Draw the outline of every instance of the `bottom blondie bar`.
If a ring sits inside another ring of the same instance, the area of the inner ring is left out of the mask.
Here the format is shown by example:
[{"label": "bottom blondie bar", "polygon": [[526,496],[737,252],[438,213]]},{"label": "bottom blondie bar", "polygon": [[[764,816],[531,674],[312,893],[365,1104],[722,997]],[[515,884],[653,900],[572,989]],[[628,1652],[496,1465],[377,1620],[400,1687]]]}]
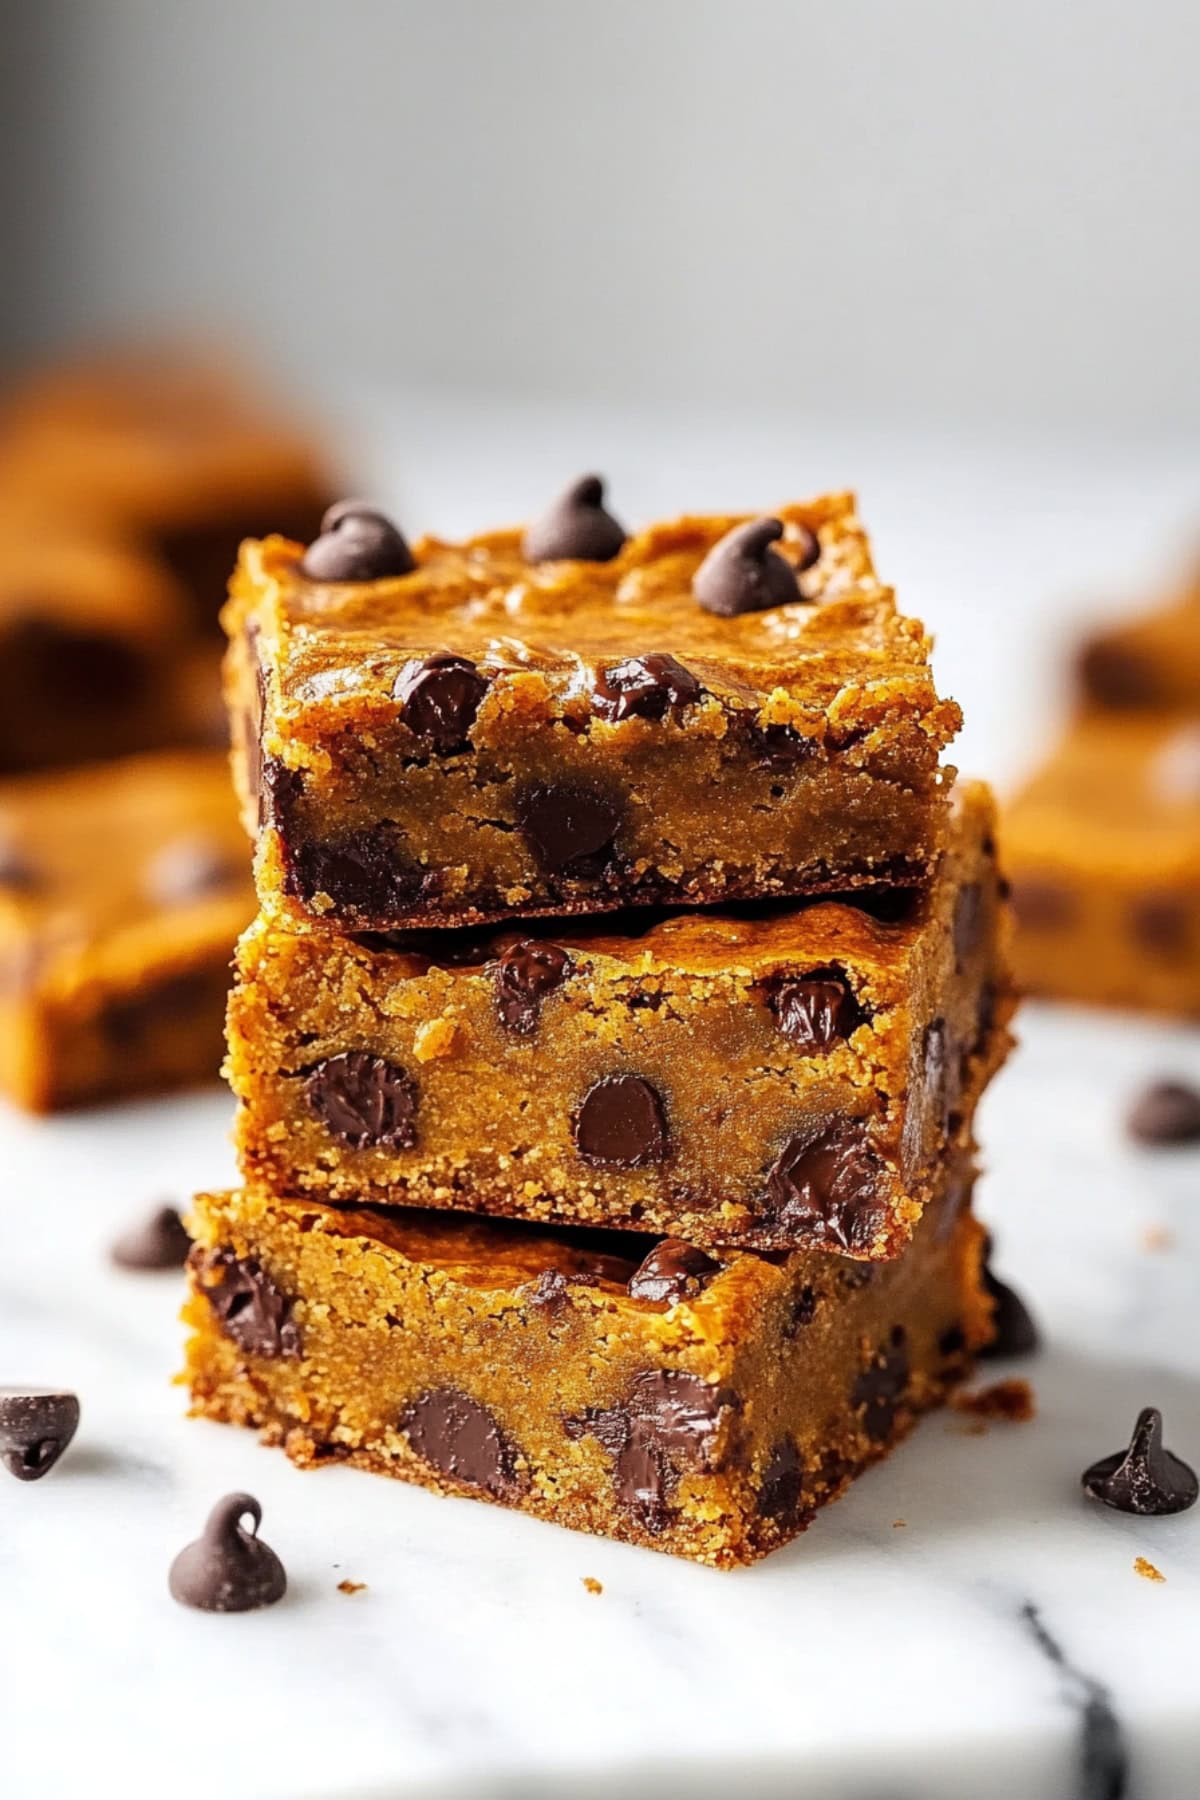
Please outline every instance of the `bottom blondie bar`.
[{"label": "bottom blondie bar", "polygon": [[972,1177],[964,1164],[947,1176],[903,1257],[874,1267],[829,1253],[709,1256],[676,1240],[540,1227],[437,1213],[280,1202],[253,1191],[200,1196],[193,1218],[186,1375],[197,1415],[258,1428],[302,1467],[339,1459],[450,1494],[489,1499],[565,1525],[724,1567],[750,1562],[791,1539],[866,1466],[886,1454],[923,1411],[941,1402],[990,1334],[991,1304],[982,1288],[982,1231],[967,1208]]}]

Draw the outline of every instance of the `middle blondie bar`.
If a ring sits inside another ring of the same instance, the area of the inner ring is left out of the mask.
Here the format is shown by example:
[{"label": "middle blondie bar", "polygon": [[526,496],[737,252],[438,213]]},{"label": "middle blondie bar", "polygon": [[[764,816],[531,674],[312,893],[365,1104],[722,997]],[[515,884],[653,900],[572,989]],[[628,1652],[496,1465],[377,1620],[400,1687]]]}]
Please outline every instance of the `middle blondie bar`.
[{"label": "middle blondie bar", "polygon": [[346,936],[261,917],[242,941],[230,1014],[228,1072],[240,1102],[238,1140],[245,1178],[280,1196],[452,1209],[671,1234],[703,1247],[814,1248],[881,1260],[899,1253],[921,1214],[947,1144],[964,1141],[974,1103],[1006,1051],[1011,1007],[990,791],[970,784],[957,792],[946,850],[929,888],[879,898],[607,921],[604,933],[554,929]]}]

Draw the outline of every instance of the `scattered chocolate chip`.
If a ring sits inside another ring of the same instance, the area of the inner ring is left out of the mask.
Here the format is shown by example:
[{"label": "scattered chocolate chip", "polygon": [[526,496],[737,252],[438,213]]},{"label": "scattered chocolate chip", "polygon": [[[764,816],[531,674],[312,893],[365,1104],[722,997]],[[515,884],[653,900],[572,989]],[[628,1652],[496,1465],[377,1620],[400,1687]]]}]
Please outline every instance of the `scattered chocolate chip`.
[{"label": "scattered chocolate chip", "polygon": [[985,1259],[982,1275],[983,1289],[993,1304],[992,1321],[993,1339],[977,1353],[980,1357],[990,1359],[1019,1357],[1031,1354],[1039,1348],[1039,1333],[1029,1310],[1013,1289],[996,1277],[990,1266],[992,1241],[989,1235],[985,1241]]},{"label": "scattered chocolate chip", "polygon": [[182,1268],[187,1261],[191,1247],[191,1242],[178,1211],[173,1206],[163,1205],[119,1237],[111,1247],[111,1259],[119,1267],[130,1270],[152,1271]]},{"label": "scattered chocolate chip", "polygon": [[667,1156],[668,1129],[662,1101],[656,1089],[646,1080],[632,1073],[602,1077],[588,1090],[576,1112],[573,1123],[574,1140],[581,1156],[596,1167],[632,1169],[659,1163]]},{"label": "scattered chocolate chip", "polygon": [[955,903],[952,930],[957,973],[961,973],[967,960],[980,943],[984,918],[983,890],[980,882],[965,883],[959,890]]},{"label": "scattered chocolate chip", "polygon": [[1150,1145],[1168,1145],[1189,1144],[1200,1140],[1200,1091],[1188,1084],[1173,1080],[1163,1080],[1148,1087],[1134,1104],[1127,1121],[1129,1134],[1138,1141]]},{"label": "scattered chocolate chip", "polygon": [[1080,675],[1085,691],[1104,706],[1114,708],[1140,708],[1154,703],[1158,697],[1158,683],[1153,669],[1134,653],[1121,645],[1098,638],[1085,646],[1079,658]]},{"label": "scattered chocolate chip", "polygon": [[800,1230],[817,1245],[856,1252],[869,1250],[883,1217],[877,1198],[882,1166],[868,1141],[862,1121],[815,1122],[794,1134],[784,1145],[767,1175],[765,1200],[771,1223],[790,1232]]},{"label": "scattered chocolate chip", "polygon": [[216,839],[198,834],[177,839],[160,850],[149,865],[146,876],[147,891],[163,907],[180,906],[247,882],[247,858],[235,855]]},{"label": "scattered chocolate chip", "polygon": [[1083,1473],[1082,1484],[1088,1495],[1117,1510],[1143,1516],[1160,1516],[1188,1510],[1196,1501],[1200,1488],[1195,1471],[1165,1448],[1163,1442],[1161,1413],[1149,1406],[1139,1413],[1129,1447],[1096,1462]]},{"label": "scattered chocolate chip", "polygon": [[898,1325],[893,1329],[887,1342],[879,1347],[870,1364],[856,1379],[852,1393],[852,1405],[864,1408],[862,1424],[867,1436],[877,1443],[887,1439],[892,1432],[896,1413],[907,1387],[910,1373],[906,1331]]},{"label": "scattered chocolate chip", "polygon": [[522,548],[524,558],[533,563],[563,560],[574,560],[607,563],[618,555],[626,540],[626,532],[604,507],[605,488],[602,478],[594,474],[580,477],[565,490],[542,517],[525,532]]},{"label": "scattered chocolate chip", "polygon": [[1049,931],[1063,929],[1073,922],[1077,911],[1075,897],[1067,888],[1047,877],[1029,877],[1015,878],[1011,884],[1011,901],[1017,921],[1024,928],[1037,931]]},{"label": "scattered chocolate chip", "polygon": [[737,1396],[729,1389],[712,1387],[699,1377],[683,1371],[651,1370],[636,1377],[626,1401],[612,1408],[590,1408],[581,1416],[564,1419],[564,1429],[573,1440],[591,1433],[615,1458],[613,1476],[617,1499],[647,1531],[659,1533],[670,1523],[672,1498],[682,1472],[709,1467],[710,1452],[725,1411],[739,1408]]},{"label": "scattered chocolate chip", "polygon": [[488,1408],[455,1388],[445,1387],[427,1391],[404,1408],[398,1422],[417,1454],[441,1473],[503,1499],[512,1499],[520,1488],[516,1452]]},{"label": "scattered chocolate chip", "polygon": [[269,1274],[255,1258],[240,1258],[230,1249],[219,1249],[199,1254],[199,1284],[227,1336],[245,1353],[271,1359],[292,1359],[301,1356],[300,1330],[292,1317],[292,1305]]},{"label": "scattered chocolate chip", "polygon": [[757,1510],[760,1516],[777,1522],[785,1527],[794,1527],[800,1521],[804,1508],[804,1466],[792,1440],[786,1436],[776,1444],[764,1469],[757,1495]]},{"label": "scattered chocolate chip", "polygon": [[407,857],[405,835],[391,822],[383,822],[326,843],[303,843],[294,848],[285,844],[288,860],[286,891],[310,904],[317,895],[327,895],[337,915],[384,921],[408,909],[421,890],[422,878]]},{"label": "scattered chocolate chip", "polygon": [[540,861],[550,869],[571,873],[590,860],[609,852],[622,816],[622,809],[611,797],[595,789],[566,782],[526,787],[518,797],[516,807],[518,823]]},{"label": "scattered chocolate chip", "polygon": [[347,500],[330,507],[322,518],[320,535],[310,544],[299,566],[304,577],[323,582],[366,582],[409,574],[417,567],[405,539],[386,516],[362,501]]},{"label": "scattered chocolate chip", "polygon": [[530,1034],[536,1027],[543,998],[562,984],[572,968],[570,957],[560,946],[545,940],[522,938],[506,948],[494,965],[495,997],[496,1009],[500,1022],[506,1029],[522,1034]]},{"label": "scattered chocolate chip", "polygon": [[400,718],[415,736],[429,741],[438,752],[449,753],[463,747],[489,683],[470,659],[444,651],[406,662],[396,678],[392,693],[400,703]]},{"label": "scattered chocolate chip", "polygon": [[46,1474],[59,1459],[73,1438],[80,1419],[80,1405],[75,1393],[49,1388],[10,1386],[0,1386],[0,1462],[17,1480],[34,1481]]},{"label": "scattered chocolate chip", "polygon": [[718,616],[731,617],[803,600],[797,582],[797,572],[792,564],[769,546],[783,537],[783,525],[777,518],[763,517],[735,527],[713,547],[698,568],[693,579],[693,594],[703,608]]},{"label": "scattered chocolate chip", "polygon": [[[211,1511],[201,1537],[176,1555],[169,1572],[169,1590],[173,1598],[182,1604],[207,1612],[236,1613],[260,1609],[280,1601],[286,1592],[287,1577],[279,1557],[257,1536],[262,1516],[260,1502],[246,1493],[233,1493],[222,1498]],[[247,1515],[253,1523],[248,1532],[241,1522]]]},{"label": "scattered chocolate chip", "polygon": [[696,1247],[676,1238],[665,1238],[649,1252],[628,1282],[628,1293],[632,1298],[649,1301],[674,1303],[698,1295],[712,1278],[720,1272],[721,1264]]},{"label": "scattered chocolate chip", "polygon": [[335,1138],[355,1149],[383,1146],[393,1149],[411,1149],[416,1143],[417,1086],[404,1068],[368,1051],[348,1051],[323,1060],[312,1069],[305,1081],[306,1102]]},{"label": "scattered chocolate chip", "polygon": [[661,721],[669,709],[678,710],[699,700],[704,690],[696,677],[671,655],[653,653],[629,659],[598,673],[592,695],[592,709],[607,721],[618,722],[633,715]]},{"label": "scattered chocolate chip", "polygon": [[864,1016],[844,976],[837,970],[817,970],[803,977],[784,979],[769,996],[768,1003],[785,1038],[803,1051],[822,1052],[849,1037],[863,1021]]},{"label": "scattered chocolate chip", "polygon": [[1132,934],[1147,949],[1168,957],[1178,957],[1188,950],[1192,936],[1192,919],[1193,907],[1181,898],[1166,894],[1147,894],[1132,905],[1129,917]]}]

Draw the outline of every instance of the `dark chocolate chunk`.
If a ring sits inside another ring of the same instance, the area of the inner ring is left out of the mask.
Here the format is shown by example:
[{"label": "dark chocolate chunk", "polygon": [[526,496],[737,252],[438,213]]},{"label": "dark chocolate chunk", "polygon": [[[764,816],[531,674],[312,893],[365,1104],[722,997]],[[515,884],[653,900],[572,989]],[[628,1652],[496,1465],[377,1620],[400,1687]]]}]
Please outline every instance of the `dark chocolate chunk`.
[{"label": "dark chocolate chunk", "polygon": [[260,757],[259,825],[274,827],[286,836],[292,830],[297,806],[304,793],[304,776],[302,771],[288,767],[276,757]]},{"label": "dark chocolate chunk", "polygon": [[384,920],[408,910],[421,890],[422,878],[407,856],[405,835],[392,822],[383,822],[327,843],[301,843],[295,847],[288,846],[287,892],[310,904],[321,893],[333,902],[336,916],[359,916],[367,920]]},{"label": "dark chocolate chunk", "polygon": [[718,616],[731,617],[803,600],[794,566],[770,546],[783,537],[783,525],[777,518],[763,517],[735,527],[713,547],[698,568],[693,579],[693,593],[702,607]]},{"label": "dark chocolate chunk", "polygon": [[533,785],[521,791],[516,804],[517,821],[539,860],[549,869],[567,873],[592,871],[584,866],[610,852],[623,810],[613,798],[595,789],[568,782]]},{"label": "dark chocolate chunk", "polygon": [[844,976],[837,970],[818,970],[803,977],[784,979],[769,997],[769,1004],[782,1033],[792,1044],[805,1051],[827,1051],[836,1043],[849,1037],[863,1021],[864,1016]]},{"label": "dark chocolate chunk", "polygon": [[301,573],[310,580],[325,582],[366,582],[409,574],[417,567],[405,539],[388,518],[365,502],[349,500],[332,505],[322,518],[320,535],[310,544],[300,564]]},{"label": "dark chocolate chunk", "polygon": [[1196,1502],[1200,1487],[1194,1470],[1164,1447],[1161,1413],[1149,1406],[1139,1413],[1129,1447],[1095,1462],[1081,1476],[1084,1489],[1092,1497],[1117,1510],[1143,1516],[1159,1516],[1185,1511]]},{"label": "dark chocolate chunk", "polygon": [[0,1461],[10,1474],[22,1481],[35,1481],[48,1472],[59,1459],[73,1438],[80,1419],[80,1404],[75,1393],[51,1388],[0,1386]]},{"label": "dark chocolate chunk", "polygon": [[505,949],[494,965],[496,1014],[506,1029],[522,1034],[530,1034],[536,1027],[543,998],[562,984],[572,968],[570,957],[560,946],[546,940],[521,938]]},{"label": "dark chocolate chunk", "polygon": [[199,1255],[200,1286],[227,1336],[245,1353],[266,1358],[298,1358],[301,1354],[300,1331],[292,1316],[292,1304],[256,1258],[240,1258],[230,1249],[218,1249]]},{"label": "dark chocolate chunk", "polygon": [[708,1385],[698,1376],[682,1371],[650,1370],[637,1377],[625,1402],[609,1409],[590,1408],[581,1416],[563,1420],[567,1435],[575,1439],[591,1433],[615,1457],[613,1477],[618,1502],[649,1532],[659,1533],[670,1523],[672,1498],[682,1472],[707,1468],[711,1451],[724,1411],[740,1406],[733,1391]]},{"label": "dark chocolate chunk", "polygon": [[1077,909],[1075,898],[1067,888],[1048,877],[1029,876],[1013,880],[1011,887],[1011,901],[1018,923],[1026,929],[1037,931],[1050,931],[1064,928],[1073,922]]},{"label": "dark chocolate chunk", "polygon": [[125,1232],[113,1243],[110,1254],[113,1262],[119,1267],[130,1270],[151,1271],[183,1268],[191,1248],[191,1242],[178,1211],[173,1206],[163,1205]]},{"label": "dark chocolate chunk", "polygon": [[984,1291],[993,1303],[992,1321],[993,1337],[978,1353],[983,1358],[1013,1358],[1031,1354],[1039,1348],[1039,1333],[1029,1310],[1013,1289],[996,1277],[989,1264],[993,1246],[990,1236],[985,1241],[985,1262],[982,1274]]},{"label": "dark chocolate chunk", "polygon": [[807,737],[787,724],[774,724],[763,726],[752,724],[749,729],[749,738],[760,765],[780,774],[789,771],[816,754],[819,747],[814,739]]},{"label": "dark chocolate chunk", "polygon": [[626,540],[625,530],[604,508],[604,482],[599,476],[592,474],[578,478],[558,498],[544,515],[525,532],[522,553],[530,563],[571,560],[607,563],[618,555]]},{"label": "dark chocolate chunk", "polygon": [[595,1167],[632,1169],[663,1162],[667,1154],[668,1130],[661,1096],[649,1082],[633,1073],[602,1077],[591,1086],[577,1110],[572,1124],[575,1142],[581,1156]]},{"label": "dark chocolate chunk", "polygon": [[1152,893],[1144,896],[1132,905],[1129,916],[1130,928],[1135,938],[1148,949],[1169,958],[1181,956],[1189,949],[1192,936],[1192,908],[1182,897]]},{"label": "dark chocolate chunk", "polygon": [[1104,706],[1112,708],[1142,708],[1153,704],[1159,697],[1157,680],[1153,668],[1127,647],[1098,637],[1084,647],[1079,660],[1080,676],[1086,692]]},{"label": "dark chocolate chunk", "polygon": [[671,655],[653,653],[632,658],[598,673],[592,695],[592,709],[609,722],[618,722],[632,716],[661,720],[669,709],[678,710],[698,700],[704,691],[698,679]]},{"label": "dark chocolate chunk", "polygon": [[154,857],[147,870],[146,881],[147,891],[160,905],[168,907],[180,906],[248,882],[248,863],[244,856],[237,856],[215,839],[199,834],[177,839],[163,847]]},{"label": "dark chocolate chunk", "polygon": [[1149,1145],[1166,1145],[1189,1144],[1200,1140],[1200,1091],[1188,1084],[1173,1080],[1163,1080],[1148,1087],[1134,1104],[1127,1121],[1129,1133],[1134,1139]]},{"label": "dark chocolate chunk", "polygon": [[784,1145],[767,1175],[765,1200],[770,1222],[790,1231],[799,1230],[821,1246],[858,1252],[868,1250],[884,1217],[877,1197],[882,1169],[861,1121],[816,1121],[794,1134]]},{"label": "dark chocolate chunk", "polygon": [[392,693],[399,702],[401,720],[418,737],[429,741],[438,752],[448,753],[463,748],[489,683],[470,659],[444,651],[406,662],[396,679]]},{"label": "dark chocolate chunk", "polygon": [[488,1408],[455,1388],[445,1387],[427,1391],[404,1408],[398,1422],[417,1454],[441,1473],[503,1499],[513,1499],[522,1484],[518,1476],[516,1451]]},{"label": "dark chocolate chunk", "polygon": [[676,1238],[666,1238],[652,1249],[632,1275],[628,1283],[628,1293],[632,1298],[649,1301],[674,1303],[698,1295],[712,1278],[720,1272],[721,1264],[696,1247]]},{"label": "dark chocolate chunk", "polygon": [[959,890],[955,903],[952,929],[957,973],[961,973],[967,960],[980,943],[984,919],[983,889],[978,882],[963,884]]},{"label": "dark chocolate chunk", "polygon": [[[287,1585],[286,1573],[276,1553],[257,1536],[263,1512],[258,1501],[246,1493],[226,1495],[211,1511],[201,1537],[176,1555],[169,1572],[169,1591],[177,1602],[204,1611],[222,1613],[246,1612],[272,1605],[283,1598]],[[248,1531],[241,1522],[248,1515],[252,1522]]]},{"label": "dark chocolate chunk", "polygon": [[794,1527],[799,1524],[804,1512],[804,1466],[792,1439],[784,1437],[776,1444],[764,1469],[757,1495],[757,1510],[760,1516],[773,1520],[786,1527]]},{"label": "dark chocolate chunk", "polygon": [[354,1149],[383,1146],[393,1149],[411,1149],[417,1141],[416,1120],[418,1089],[404,1068],[368,1051],[349,1051],[318,1062],[305,1079],[305,1094],[308,1104],[334,1137]]},{"label": "dark chocolate chunk", "polygon": [[896,1413],[907,1388],[910,1372],[906,1331],[898,1325],[893,1328],[888,1340],[878,1348],[870,1364],[856,1379],[852,1393],[852,1405],[864,1408],[862,1424],[867,1436],[877,1443],[886,1440],[892,1432]]}]

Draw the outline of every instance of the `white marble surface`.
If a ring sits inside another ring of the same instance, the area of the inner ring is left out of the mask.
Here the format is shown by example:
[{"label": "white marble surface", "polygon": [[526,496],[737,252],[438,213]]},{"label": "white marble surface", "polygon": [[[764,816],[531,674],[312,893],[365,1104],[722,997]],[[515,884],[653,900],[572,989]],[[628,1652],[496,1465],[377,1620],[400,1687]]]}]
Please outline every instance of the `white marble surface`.
[{"label": "white marble surface", "polygon": [[[1200,1463],[1200,1154],[1136,1152],[1122,1140],[1120,1113],[1140,1081],[1160,1070],[1200,1072],[1197,1034],[1047,1011],[1026,1016],[1023,1048],[986,1102],[982,1133],[991,1169],[980,1199],[999,1236],[999,1264],[1035,1305],[1048,1342],[1027,1373],[1039,1398],[1037,1421],[971,1435],[957,1415],[935,1417],[796,1544],[750,1571],[726,1576],[341,1469],[302,1475],[247,1434],[188,1420],[168,1377],[179,1360],[178,1277],[122,1275],[105,1261],[113,1233],[152,1200],[227,1178],[226,1102],[215,1095],[40,1124],[0,1115],[0,1381],[62,1382],[81,1392],[84,1418],[74,1448],[42,1483],[0,1482],[0,1794],[18,1799],[97,1792],[207,1800],[382,1800],[382,1796],[744,1795],[753,1800],[1190,1800],[1200,1789],[1200,1512],[1140,1523],[1086,1504],[1077,1483],[1085,1463],[1122,1443],[1141,1404],[1161,1406],[1174,1449]],[[1135,581],[1182,510],[1192,470],[1176,456],[1093,455],[1091,462],[886,443],[851,435],[639,433],[604,422],[464,421],[412,403],[387,435],[388,470],[374,489],[405,496],[404,517],[447,525],[524,510],[560,472],[597,462],[628,482],[631,516],[694,499],[743,501],[856,473],[905,596],[941,630],[943,679],[968,707],[968,763],[986,773],[1015,767],[1046,728],[1037,702],[1056,686],[1047,649],[1068,627],[1050,592]],[[264,1614],[220,1619],[183,1611],[167,1597],[167,1565],[224,1491],[252,1490],[292,1582],[286,1602]],[[1167,1577],[1156,1585],[1133,1573],[1141,1554]],[[336,1591],[344,1576],[369,1585],[351,1598]]]}]

